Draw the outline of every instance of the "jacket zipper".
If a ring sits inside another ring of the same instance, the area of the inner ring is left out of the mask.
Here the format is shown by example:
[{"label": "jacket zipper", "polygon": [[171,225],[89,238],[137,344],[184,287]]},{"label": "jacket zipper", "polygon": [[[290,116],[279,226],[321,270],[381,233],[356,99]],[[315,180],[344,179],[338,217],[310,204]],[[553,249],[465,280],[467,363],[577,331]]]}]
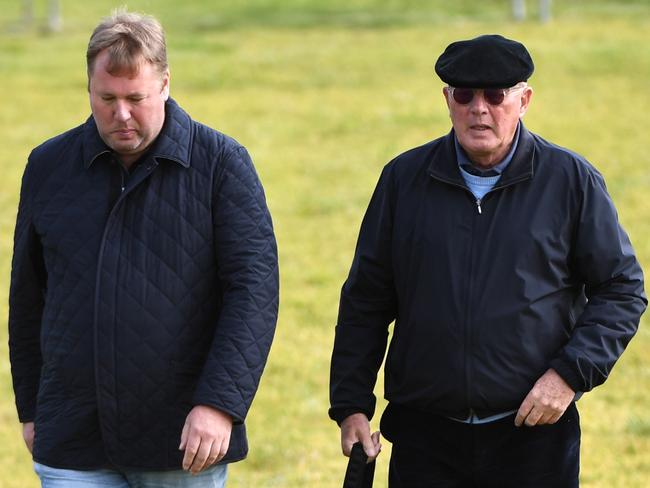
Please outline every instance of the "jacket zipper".
[{"label": "jacket zipper", "polygon": [[466,393],[466,403],[472,423],[473,421],[473,413],[471,395],[471,386],[473,382],[472,365],[473,319],[473,308],[469,305],[473,303],[474,292],[472,278],[474,271],[476,258],[475,255],[476,228],[479,223],[478,219],[482,212],[481,204],[482,200],[478,197],[474,202],[477,208],[478,216],[472,219],[471,234],[469,246],[469,266],[468,273],[466,277],[468,281],[466,296],[467,304],[465,322],[465,339],[464,343],[465,347],[464,363],[465,369]]},{"label": "jacket zipper", "polygon": [[[465,369],[466,401],[467,408],[470,416],[470,422],[473,423],[474,411],[471,405],[471,386],[472,382],[471,365],[471,355],[472,335],[471,327],[472,317],[470,304],[473,296],[473,292],[471,280],[469,280],[466,294],[467,304],[465,320],[465,338],[464,345],[465,349],[464,362]],[[467,192],[474,198],[474,203],[477,209],[478,215],[482,215],[482,203],[486,196],[491,193],[513,185],[528,178],[519,178],[511,181],[501,186],[496,185],[481,198],[476,198],[470,190],[465,186],[461,184],[435,176],[430,173],[431,177],[447,184],[458,187]],[[472,276],[474,264],[474,242],[476,221],[473,221],[470,245],[469,276]]]},{"label": "jacket zipper", "polygon": [[[96,329],[98,320],[98,316],[101,276],[106,241],[109,231],[113,224],[113,220],[118,207],[126,197],[124,174],[124,169],[120,167],[121,179],[121,192],[110,211],[103,230],[97,262],[97,269],[95,279],[94,308],[93,317],[93,327],[95,335],[94,343],[95,359],[95,387],[96,391],[100,422],[100,427],[103,433],[104,429],[102,425],[102,410],[107,406],[102,398],[102,383],[100,380],[99,369],[96,363],[98,359],[97,351],[99,350],[98,337]],[[150,164],[147,168],[148,172],[133,188],[141,183],[152,174]],[[109,389],[113,390],[115,384],[111,384]],[[114,397],[116,393],[112,390]]]}]

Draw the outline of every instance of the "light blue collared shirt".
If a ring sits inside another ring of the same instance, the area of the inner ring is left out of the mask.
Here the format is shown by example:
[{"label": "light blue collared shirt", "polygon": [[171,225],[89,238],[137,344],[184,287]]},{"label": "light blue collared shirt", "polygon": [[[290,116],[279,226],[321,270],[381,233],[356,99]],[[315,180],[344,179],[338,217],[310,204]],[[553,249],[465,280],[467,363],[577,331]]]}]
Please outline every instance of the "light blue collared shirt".
[{"label": "light blue collared shirt", "polygon": [[502,412],[488,417],[480,418],[472,411],[469,416],[465,419],[460,419],[452,417],[448,417],[452,420],[462,423],[477,425],[478,424],[484,424],[497,421],[507,417],[516,413],[519,410],[509,410],[511,411]]},{"label": "light blue collared shirt", "polygon": [[[520,131],[520,123],[518,123],[511,147],[508,153],[503,160],[488,170],[498,174],[491,176],[480,176],[472,174],[465,170],[463,166],[475,167],[458,141],[457,137],[454,137],[457,159],[460,171],[468,187],[477,200],[479,201],[495,186],[503,172],[510,163],[516,150]],[[476,168],[479,172],[481,169]]]}]

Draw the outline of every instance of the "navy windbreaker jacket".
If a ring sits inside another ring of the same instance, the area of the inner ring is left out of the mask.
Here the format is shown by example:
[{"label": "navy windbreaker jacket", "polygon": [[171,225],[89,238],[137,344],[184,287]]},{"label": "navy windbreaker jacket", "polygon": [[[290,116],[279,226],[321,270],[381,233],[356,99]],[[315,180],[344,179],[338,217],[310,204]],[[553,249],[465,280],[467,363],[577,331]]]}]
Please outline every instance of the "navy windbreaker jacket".
[{"label": "navy windbreaker jacket", "polygon": [[128,179],[111,151],[101,141],[92,116],[86,123],[42,144],[31,153],[23,179],[16,230],[10,293],[10,359],[20,421],[35,421],[34,460],[49,466],[77,469],[116,467],[151,469],[180,469],[183,454],[178,448],[185,418],[195,404],[211,405],[231,415],[235,423],[225,463],[241,459],[248,453],[244,421],[261,377],[274,333],[278,304],[278,273],[276,244],[264,193],[246,149],[233,140],[192,120],[173,100],[169,100],[162,132]]},{"label": "navy windbreaker jacket", "polygon": [[534,384],[548,368],[554,368],[575,391],[586,392],[604,381],[635,332],[647,302],[643,290],[643,274],[599,173],[582,157],[549,143],[521,126],[516,153],[494,188],[480,202],[469,192],[457,166],[453,133],[402,154],[385,167],[364,217],[350,274],[342,290],[331,369],[331,417],[339,422],[353,412],[364,412],[370,419],[375,407],[373,388],[386,348],[389,323],[396,321],[385,364],[385,397],[391,402],[417,410],[465,418],[471,409],[482,416],[517,409]]}]

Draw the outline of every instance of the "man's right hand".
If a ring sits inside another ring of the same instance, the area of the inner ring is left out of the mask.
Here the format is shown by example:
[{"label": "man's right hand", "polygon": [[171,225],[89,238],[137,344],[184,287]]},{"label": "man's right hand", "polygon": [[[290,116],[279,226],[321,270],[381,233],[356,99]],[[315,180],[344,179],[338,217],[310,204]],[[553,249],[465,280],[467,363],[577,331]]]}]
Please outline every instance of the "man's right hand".
[{"label": "man's right hand", "polygon": [[361,442],[365,452],[368,457],[368,462],[374,461],[381,451],[380,436],[379,431],[374,432],[371,436],[370,429],[369,419],[362,413],[355,413],[345,418],[341,424],[341,446],[344,455],[349,457],[354,443]]},{"label": "man's right hand", "polygon": [[31,454],[33,450],[34,434],[35,433],[34,426],[34,422],[27,422],[23,424],[23,436],[26,446]]}]

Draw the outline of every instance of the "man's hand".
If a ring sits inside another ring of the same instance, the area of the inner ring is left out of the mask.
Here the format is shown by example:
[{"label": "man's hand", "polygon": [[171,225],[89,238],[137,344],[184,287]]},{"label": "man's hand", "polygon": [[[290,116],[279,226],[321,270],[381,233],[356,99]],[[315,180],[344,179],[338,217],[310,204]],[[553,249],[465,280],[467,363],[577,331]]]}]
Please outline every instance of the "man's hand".
[{"label": "man's hand", "polygon": [[574,398],[575,393],[571,388],[553,369],[549,369],[537,381],[522,403],[517,413],[515,420],[515,425],[519,427],[524,424],[530,427],[538,425],[553,424],[561,417]]},{"label": "man's hand", "polygon": [[196,474],[222,459],[228,450],[232,428],[232,419],[229,415],[210,406],[198,405],[191,410],[187,417],[182,431],[179,449],[185,451],[182,468]]},{"label": "man's hand", "polygon": [[370,435],[370,425],[367,417],[362,413],[356,413],[345,418],[341,424],[341,446],[344,455],[349,457],[353,444],[359,441],[362,443],[365,452],[368,457],[368,462],[374,461],[381,451],[380,436],[379,430]]},{"label": "man's hand", "polygon": [[27,422],[23,424],[23,435],[24,441],[30,453],[34,452],[33,451],[33,447],[35,431],[34,428],[34,422]]}]

